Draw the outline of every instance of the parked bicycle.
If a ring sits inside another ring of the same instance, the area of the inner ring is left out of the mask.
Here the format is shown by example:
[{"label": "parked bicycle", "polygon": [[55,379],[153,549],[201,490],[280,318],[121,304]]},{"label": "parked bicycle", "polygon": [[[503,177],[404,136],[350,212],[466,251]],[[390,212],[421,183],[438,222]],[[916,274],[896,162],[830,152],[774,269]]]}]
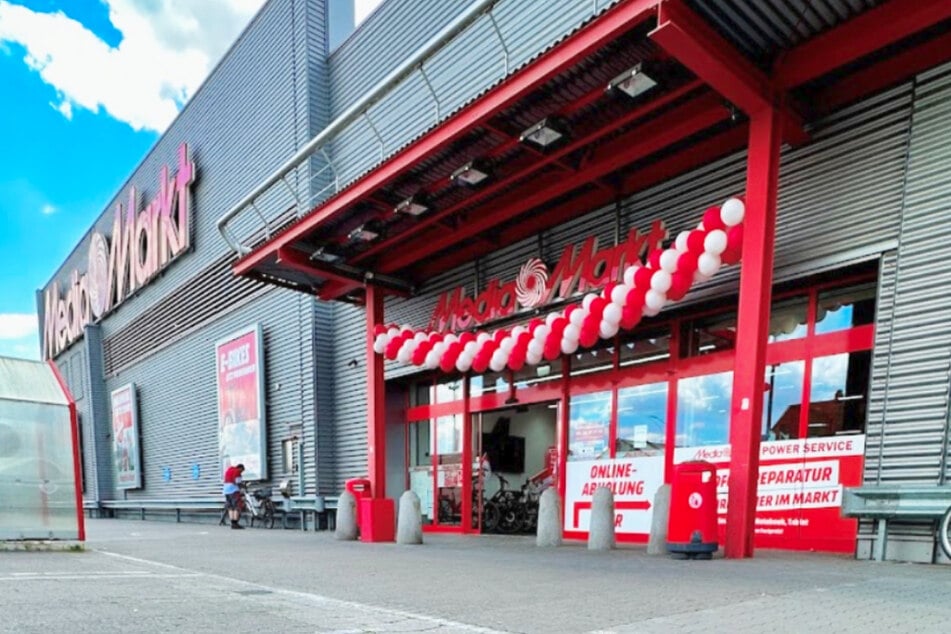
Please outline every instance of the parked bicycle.
[{"label": "parked bicycle", "polygon": [[939,539],[940,545],[946,557],[951,558],[951,508],[950,506],[943,516],[939,524]]},{"label": "parked bicycle", "polygon": [[[246,485],[242,484],[240,488],[239,507],[239,521],[243,521],[245,525],[253,527],[256,520],[265,528],[273,528],[276,517],[276,508],[272,500],[272,487],[262,487],[249,491]],[[224,508],[218,525],[224,525],[228,517],[228,511]]]}]

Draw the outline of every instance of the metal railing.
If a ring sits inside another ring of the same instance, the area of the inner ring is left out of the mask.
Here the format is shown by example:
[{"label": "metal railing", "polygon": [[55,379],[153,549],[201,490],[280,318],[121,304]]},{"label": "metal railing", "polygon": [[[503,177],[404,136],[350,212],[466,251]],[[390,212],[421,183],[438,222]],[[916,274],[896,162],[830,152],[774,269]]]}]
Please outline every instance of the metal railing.
[{"label": "metal railing", "polygon": [[[433,125],[437,125],[448,112],[434,85],[427,63],[457,37],[485,16],[490,23],[489,27],[500,44],[502,53],[501,76],[495,79],[505,78],[512,69],[512,45],[507,41],[493,10],[500,0],[476,0],[447,26],[406,59],[403,63],[330,123],[278,169],[233,206],[217,220],[218,232],[239,257],[251,252],[251,245],[242,241],[232,225],[247,212],[257,218],[257,226],[247,234],[267,241],[285,223],[296,215],[298,219],[311,208],[336,194],[349,184],[342,176],[340,166],[336,164],[328,151],[328,145],[353,126],[362,125],[379,146],[373,162],[351,172],[358,175],[383,162],[396,147],[396,143],[386,144],[386,132],[371,117],[370,109],[417,73],[432,100],[434,111]],[[271,216],[261,209],[261,200],[279,184],[289,192],[296,208],[296,214],[290,214],[286,206],[277,205],[279,212]],[[297,190],[287,177],[308,161],[319,157],[322,162]],[[593,16],[613,3],[593,1],[591,7]],[[320,186],[322,176],[329,182],[310,195],[311,187]],[[472,86],[473,94],[487,86]]]}]

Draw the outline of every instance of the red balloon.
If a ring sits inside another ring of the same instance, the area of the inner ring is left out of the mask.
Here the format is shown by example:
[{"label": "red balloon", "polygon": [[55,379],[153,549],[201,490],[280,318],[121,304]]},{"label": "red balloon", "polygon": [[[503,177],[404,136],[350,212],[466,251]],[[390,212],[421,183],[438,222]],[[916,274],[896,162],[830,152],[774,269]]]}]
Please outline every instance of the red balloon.
[{"label": "red balloon", "polygon": [[602,289],[601,296],[605,298],[607,301],[611,301],[612,293],[614,288],[618,286],[618,282],[610,282]]},{"label": "red balloon", "polygon": [[635,310],[627,307],[622,310],[622,317],[620,323],[620,327],[626,330],[630,330],[640,321],[642,314],[641,309]]},{"label": "red balloon", "polygon": [[442,333],[433,333],[429,338],[430,343],[434,344],[443,341],[444,337],[446,336]]},{"label": "red balloon", "polygon": [[725,229],[725,225],[722,221],[720,214],[720,208],[717,206],[712,206],[706,210],[703,216],[703,225],[706,231],[709,232],[718,229]]},{"label": "red balloon", "polygon": [[677,268],[677,272],[691,275],[696,271],[699,254],[689,251],[682,254],[678,257]]},{"label": "red balloon", "polygon": [[512,371],[518,371],[522,369],[525,363],[525,358],[512,355],[510,355],[507,365]]},{"label": "red balloon", "polygon": [[699,230],[693,230],[688,234],[687,243],[688,250],[697,255],[697,257],[704,252],[704,243],[706,236],[706,232]]},{"label": "red balloon", "polygon": [[378,335],[386,333],[388,329],[386,325],[382,324],[376,324],[374,327],[374,337],[378,336]]},{"label": "red balloon", "polygon": [[561,335],[567,326],[570,322],[564,317],[559,317],[552,321],[550,328],[551,332],[555,332],[559,333],[559,340]]},{"label": "red balloon", "polygon": [[660,261],[661,256],[663,252],[663,249],[656,249],[651,252],[648,258],[648,263],[650,267],[655,270],[659,270],[661,268]]},{"label": "red balloon", "polygon": [[559,357],[561,353],[560,346],[560,342],[555,342],[554,344],[546,343],[543,353],[544,358],[549,361],[553,361]]},{"label": "red balloon", "polygon": [[427,355],[429,351],[424,345],[425,344],[420,344],[414,351],[411,358],[411,361],[413,364],[418,366],[423,364]]},{"label": "red balloon", "polygon": [[471,332],[464,332],[459,336],[459,340],[461,341],[463,345],[476,340],[476,335]]},{"label": "red balloon", "polygon": [[609,301],[602,297],[595,297],[591,302],[589,309],[589,313],[593,314],[597,312],[603,312],[604,307],[606,306]]},{"label": "red balloon", "polygon": [[485,372],[488,367],[489,359],[478,356],[474,358],[471,368],[475,373],[481,373]]},{"label": "red balloon", "polygon": [[593,346],[599,340],[599,333],[597,329],[593,330],[589,329],[582,329],[579,339],[579,342],[582,347],[588,348]]},{"label": "red balloon", "polygon": [[536,328],[546,322],[543,319],[535,318],[528,321],[527,328],[529,333],[533,333]]},{"label": "red balloon", "polygon": [[643,291],[650,289],[650,283],[654,270],[646,267],[641,267],[636,270],[634,277],[635,286]]},{"label": "red balloon", "polygon": [[403,342],[399,337],[394,337],[386,346],[384,353],[386,359],[391,360],[395,360],[398,354],[398,352]]},{"label": "red balloon", "polygon": [[678,272],[671,275],[672,281],[670,289],[667,292],[668,299],[675,301],[681,300],[689,290],[692,282],[693,273],[688,273]]},{"label": "red balloon", "polygon": [[725,264],[735,264],[740,261],[742,252],[743,230],[743,225],[741,224],[730,228],[727,232],[727,248],[721,255],[721,261]]},{"label": "red balloon", "polygon": [[499,329],[493,334],[493,339],[496,343],[500,343],[509,333],[506,329]]},{"label": "red balloon", "polygon": [[644,295],[645,291],[643,288],[637,287],[638,288],[633,288],[627,292],[627,296],[624,300],[624,307],[632,310],[636,310],[639,314],[644,308]]},{"label": "red balloon", "polygon": [[580,308],[580,305],[576,304],[570,304],[564,308],[564,315],[566,318],[570,318],[571,313]]}]

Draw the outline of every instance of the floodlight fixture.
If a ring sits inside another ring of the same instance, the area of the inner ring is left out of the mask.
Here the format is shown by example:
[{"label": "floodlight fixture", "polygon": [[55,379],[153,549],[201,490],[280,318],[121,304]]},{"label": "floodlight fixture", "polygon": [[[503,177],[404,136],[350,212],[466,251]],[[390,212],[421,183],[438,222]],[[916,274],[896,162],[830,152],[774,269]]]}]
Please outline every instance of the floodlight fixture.
[{"label": "floodlight fixture", "polygon": [[620,91],[632,98],[638,97],[658,85],[657,80],[646,73],[641,63],[623,72],[610,81],[607,87],[608,92]]}]

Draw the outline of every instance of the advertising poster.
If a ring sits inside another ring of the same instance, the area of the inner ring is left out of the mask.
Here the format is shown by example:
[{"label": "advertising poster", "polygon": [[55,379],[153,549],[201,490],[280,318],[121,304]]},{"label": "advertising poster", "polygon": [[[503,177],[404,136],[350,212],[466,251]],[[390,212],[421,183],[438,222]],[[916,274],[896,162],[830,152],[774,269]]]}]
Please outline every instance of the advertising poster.
[{"label": "advertising poster", "polygon": [[605,460],[581,461],[568,461],[566,473],[565,514],[565,530],[569,532],[587,532],[589,528],[593,495],[596,489],[604,485],[613,491],[615,506],[615,532],[619,535],[645,535],[650,533],[653,500],[658,488],[663,485],[664,456],[645,457]]},{"label": "advertising poster", "polygon": [[217,406],[219,441],[219,455],[222,474],[230,465],[241,464],[245,465],[244,480],[249,481],[265,479],[267,473],[266,454],[266,430],[264,406],[264,388],[262,335],[260,325],[256,324],[216,343],[217,386]]},{"label": "advertising poster", "polygon": [[[760,547],[778,547],[851,553],[855,549],[857,520],[841,517],[843,488],[861,485],[864,463],[865,435],[844,435],[803,439],[762,442],[760,449],[760,466],[757,487],[757,510],[755,520],[755,546]],[[718,510],[722,541],[724,537],[729,490],[728,486],[730,455],[729,444],[705,447],[679,448],[675,450],[675,463],[691,460],[703,460],[713,463],[717,468]]]},{"label": "advertising poster", "polygon": [[142,487],[142,477],[140,460],[139,437],[135,384],[129,384],[115,390],[111,394],[111,403],[113,446],[115,465],[116,489],[136,489]]}]

